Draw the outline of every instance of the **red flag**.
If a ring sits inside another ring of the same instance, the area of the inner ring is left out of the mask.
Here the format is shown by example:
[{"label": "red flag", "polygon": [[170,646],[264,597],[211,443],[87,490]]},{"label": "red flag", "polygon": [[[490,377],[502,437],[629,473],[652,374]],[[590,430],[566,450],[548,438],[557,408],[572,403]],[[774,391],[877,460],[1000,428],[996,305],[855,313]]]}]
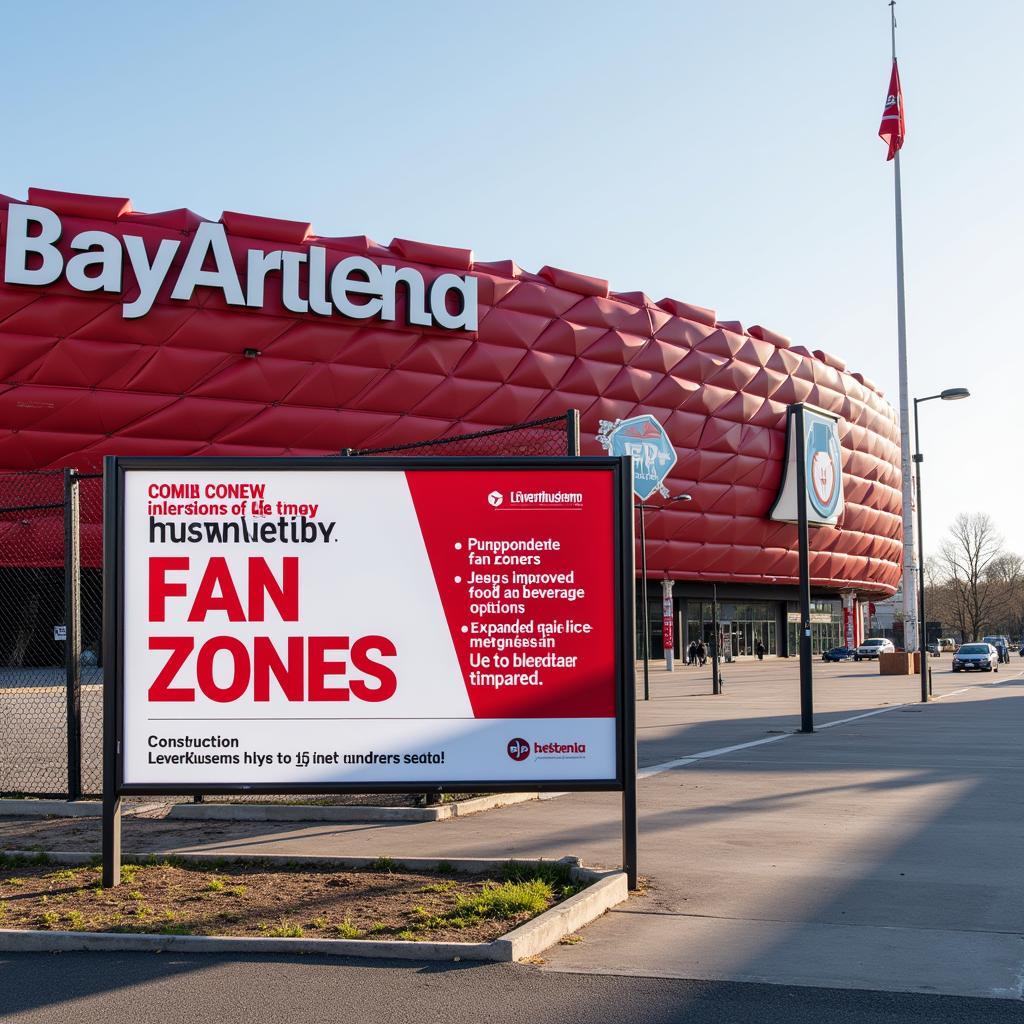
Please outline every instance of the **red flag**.
[{"label": "red flag", "polygon": [[889,86],[878,135],[888,146],[887,160],[891,160],[902,147],[906,135],[903,99],[897,63],[894,58]]}]

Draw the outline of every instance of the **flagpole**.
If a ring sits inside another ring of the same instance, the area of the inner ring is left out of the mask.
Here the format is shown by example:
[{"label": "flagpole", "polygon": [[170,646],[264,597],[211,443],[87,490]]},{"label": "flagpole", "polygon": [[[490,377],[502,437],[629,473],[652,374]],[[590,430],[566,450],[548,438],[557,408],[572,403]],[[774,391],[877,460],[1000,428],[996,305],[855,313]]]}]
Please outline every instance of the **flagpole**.
[{"label": "flagpole", "polygon": [[[898,345],[902,488],[903,546],[903,572],[902,585],[904,628],[904,650],[909,652],[917,649],[916,569],[915,558],[909,412],[909,396],[905,302],[900,152],[897,148],[894,157],[894,172]],[[892,60],[896,62],[895,33],[896,29],[895,0],[890,0],[892,47]]]}]

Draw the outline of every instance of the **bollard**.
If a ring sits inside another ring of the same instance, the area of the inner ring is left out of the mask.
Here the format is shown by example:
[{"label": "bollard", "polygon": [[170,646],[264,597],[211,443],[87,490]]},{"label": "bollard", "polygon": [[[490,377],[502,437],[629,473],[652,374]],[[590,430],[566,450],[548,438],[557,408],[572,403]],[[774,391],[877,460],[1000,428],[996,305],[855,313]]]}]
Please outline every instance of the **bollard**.
[{"label": "bollard", "polygon": [[928,692],[930,697],[933,693],[932,678],[932,670],[931,666],[928,666]]}]

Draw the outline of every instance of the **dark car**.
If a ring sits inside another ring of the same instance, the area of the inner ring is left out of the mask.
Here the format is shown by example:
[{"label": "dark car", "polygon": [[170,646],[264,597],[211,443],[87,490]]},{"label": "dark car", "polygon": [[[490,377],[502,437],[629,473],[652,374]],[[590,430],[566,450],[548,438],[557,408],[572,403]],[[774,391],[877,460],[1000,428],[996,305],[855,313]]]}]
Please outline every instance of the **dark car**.
[{"label": "dark car", "polygon": [[822,660],[826,662],[837,662],[851,660],[855,657],[855,652],[853,649],[844,647],[836,647],[827,651],[822,654]]}]

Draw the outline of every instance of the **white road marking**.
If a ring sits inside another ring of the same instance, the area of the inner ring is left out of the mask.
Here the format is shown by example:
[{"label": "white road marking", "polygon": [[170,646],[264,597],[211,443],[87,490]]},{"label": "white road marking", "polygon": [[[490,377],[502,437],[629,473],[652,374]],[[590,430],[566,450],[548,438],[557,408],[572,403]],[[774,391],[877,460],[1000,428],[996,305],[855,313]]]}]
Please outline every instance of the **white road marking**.
[{"label": "white road marking", "polygon": [[[800,734],[796,732],[788,732],[743,743],[696,753],[638,770],[637,777],[642,780],[678,768],[685,767],[702,760],[774,742]],[[911,706],[918,702],[903,702],[840,719],[819,724],[814,727],[817,731],[853,722],[869,717]],[[963,693],[980,684],[974,684],[932,698],[932,702]],[[1011,678],[1017,678],[1024,674],[1022,669]]]}]

